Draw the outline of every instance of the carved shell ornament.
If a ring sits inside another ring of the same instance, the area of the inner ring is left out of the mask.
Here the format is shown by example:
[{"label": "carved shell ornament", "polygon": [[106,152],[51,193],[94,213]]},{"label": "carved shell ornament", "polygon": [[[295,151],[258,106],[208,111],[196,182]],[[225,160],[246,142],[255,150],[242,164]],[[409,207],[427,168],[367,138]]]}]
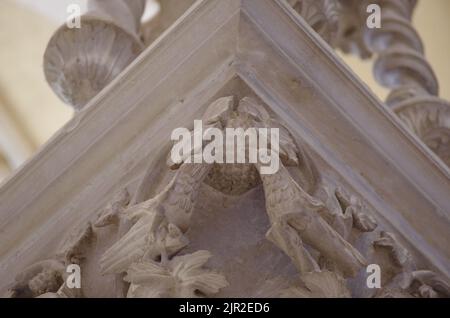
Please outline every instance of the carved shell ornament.
[{"label": "carved shell ornament", "polygon": [[79,110],[111,81],[128,65],[138,56],[143,49],[143,45],[139,38],[140,19],[143,13],[145,5],[145,0],[126,1],[122,0],[108,1],[94,0],[89,2],[88,13],[80,17],[80,27],[70,27],[65,24],[60,27],[51,38],[44,54],[44,72],[47,81],[56,94],[65,102]]}]

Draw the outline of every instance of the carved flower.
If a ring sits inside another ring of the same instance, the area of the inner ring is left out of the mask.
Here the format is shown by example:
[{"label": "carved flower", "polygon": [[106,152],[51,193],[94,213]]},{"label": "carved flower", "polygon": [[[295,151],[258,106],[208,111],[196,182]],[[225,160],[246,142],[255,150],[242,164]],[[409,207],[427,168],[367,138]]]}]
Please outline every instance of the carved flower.
[{"label": "carved flower", "polygon": [[199,297],[211,295],[217,293],[221,288],[229,286],[224,276],[213,271],[203,268],[203,266],[211,256],[211,253],[207,251],[198,251],[191,254],[176,257],[164,264],[151,261],[134,263],[130,266],[124,279],[132,284],[128,292],[128,297],[172,297],[176,298],[181,297]]}]

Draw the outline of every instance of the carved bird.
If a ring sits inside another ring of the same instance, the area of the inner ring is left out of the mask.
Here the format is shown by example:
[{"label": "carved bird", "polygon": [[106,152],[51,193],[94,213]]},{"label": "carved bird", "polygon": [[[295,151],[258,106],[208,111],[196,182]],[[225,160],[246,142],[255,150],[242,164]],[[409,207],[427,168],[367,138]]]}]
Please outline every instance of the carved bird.
[{"label": "carved bird", "polygon": [[321,216],[320,210],[326,208],[322,202],[314,198],[307,193],[293,180],[285,167],[281,166],[279,170],[274,174],[261,175],[266,201],[266,208],[272,223],[284,222],[292,228],[296,230],[302,241],[316,250],[328,260],[332,261],[341,271],[346,276],[354,276],[366,262],[363,256],[325,221]]},{"label": "carved bird", "polygon": [[183,165],[169,184],[160,194],[153,198],[128,208],[121,213],[122,217],[131,220],[134,224],[126,234],[103,254],[100,263],[103,273],[122,273],[133,263],[146,259],[153,260],[171,256],[187,245],[188,241],[183,232],[187,230],[199,187],[210,166],[200,164],[192,165]]}]

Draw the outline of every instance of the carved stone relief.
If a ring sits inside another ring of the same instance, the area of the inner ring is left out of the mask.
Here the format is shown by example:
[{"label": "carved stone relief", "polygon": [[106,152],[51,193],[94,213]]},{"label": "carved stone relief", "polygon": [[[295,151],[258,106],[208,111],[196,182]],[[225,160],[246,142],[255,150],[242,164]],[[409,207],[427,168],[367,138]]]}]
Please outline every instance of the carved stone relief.
[{"label": "carved stone relief", "polygon": [[[114,228],[119,235],[108,237],[109,246],[105,252],[101,252],[95,265],[104,276],[98,278],[101,286],[103,280],[117,280],[121,283],[115,285],[119,295],[130,297],[190,297],[231,296],[240,276],[238,271],[245,273],[248,262],[245,258],[257,259],[270,250],[260,261],[266,260],[279,265],[263,283],[257,282],[257,291],[249,291],[245,296],[274,297],[347,297],[354,296],[383,297],[438,297],[449,296],[449,284],[432,271],[416,269],[411,254],[402,247],[393,234],[380,230],[370,207],[343,185],[323,178],[310,156],[284,125],[254,98],[246,97],[238,101],[232,96],[218,99],[209,106],[202,117],[205,128],[214,127],[223,130],[232,127],[280,128],[279,170],[272,174],[263,174],[261,163],[249,164],[189,163],[185,157],[180,163],[167,159],[167,172],[170,180],[157,195],[139,202],[131,200],[129,190],[120,191],[101,213],[84,226],[76,228],[61,245],[54,258],[34,264],[17,277],[9,297],[70,297],[83,295],[83,288],[78,294],[70,293],[65,285],[65,266],[70,263],[82,263],[87,250],[95,249],[97,232],[105,228]],[[214,218],[223,218],[222,228],[231,219],[255,224],[257,231],[248,242],[243,242],[235,249],[228,242],[236,239],[227,236],[230,232],[211,229],[205,238],[197,234],[212,225],[207,218],[196,219],[196,213],[208,200],[224,207]],[[362,296],[349,284],[349,280],[359,280],[360,285],[365,283],[365,277],[360,276],[368,264],[379,264],[382,269],[382,289]],[[262,205],[252,203],[250,217],[234,203],[253,197]],[[190,154],[201,151],[208,145],[207,141],[198,148],[192,146]],[[363,239],[371,241],[366,249],[359,242]],[[268,144],[266,151],[277,152],[273,144]],[[265,224],[256,220],[263,215]],[[238,213],[233,216],[229,212],[236,209]],[[243,146],[248,150],[251,144],[247,143]],[[226,254],[237,250],[237,255]]]},{"label": "carved stone relief", "polygon": [[381,232],[380,237],[373,242],[374,247],[377,255],[377,259],[384,259],[382,269],[384,279],[383,286],[385,286],[376,293],[374,297],[387,297],[391,298],[400,297],[412,297],[429,298],[450,297],[450,286],[448,282],[441,278],[434,272],[427,270],[416,270],[411,256],[407,250],[400,244],[392,233]]},{"label": "carved stone relief", "polygon": [[66,282],[68,275],[66,270],[68,265],[73,264],[81,264],[85,256],[85,251],[92,245],[95,235],[90,222],[80,227],[75,227],[60,244],[55,254],[52,258],[38,262],[29,266],[25,270],[15,277],[15,281],[10,289],[8,296],[17,298],[26,297],[62,298],[83,297],[81,289],[72,289],[67,287]]}]

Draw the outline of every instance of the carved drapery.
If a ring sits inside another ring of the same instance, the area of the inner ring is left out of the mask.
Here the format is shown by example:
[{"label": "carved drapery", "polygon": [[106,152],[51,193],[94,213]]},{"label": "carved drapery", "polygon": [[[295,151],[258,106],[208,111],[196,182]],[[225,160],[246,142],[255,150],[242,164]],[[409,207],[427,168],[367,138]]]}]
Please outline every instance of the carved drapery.
[{"label": "carved drapery", "polygon": [[388,0],[366,1],[340,0],[343,16],[362,17],[367,17],[366,7],[373,2],[381,7],[381,28],[368,28],[364,19],[358,20],[357,24],[349,25],[349,18],[343,18],[340,26],[347,24],[339,40],[339,47],[346,52],[358,54],[363,57],[368,57],[372,54],[376,54],[376,60],[374,66],[374,76],[379,83],[391,90],[386,102],[402,120],[410,130],[419,136],[425,144],[437,154],[446,164],[450,166],[450,104],[438,97],[439,88],[437,79],[430,64],[426,61],[422,42],[411,21],[412,14],[416,4],[417,0]]},{"label": "carved drapery", "polygon": [[62,100],[78,110],[82,108],[86,103],[110,82],[129,64],[136,58],[143,48],[143,44],[140,39],[140,22],[145,6],[145,0],[111,0],[107,1],[101,0],[88,0],[88,12],[80,17],[80,28],[75,27],[70,28],[66,23],[58,29],[50,40],[44,55],[44,70],[46,79],[54,91]]},{"label": "carved drapery", "polygon": [[[176,170],[174,175],[156,196],[141,202],[132,202],[128,190],[121,191],[99,216],[95,216],[85,226],[77,227],[62,243],[53,258],[32,265],[17,277],[9,296],[14,297],[82,297],[83,291],[74,292],[65,285],[65,265],[72,263],[79,264],[94,246],[97,230],[116,226],[127,219],[132,226],[104,252],[96,265],[104,275],[115,275],[127,283],[126,292],[127,297],[199,297],[212,296],[228,286],[227,277],[218,271],[206,266],[208,259],[215,256],[206,250],[183,253],[189,243],[189,233],[196,202],[209,199],[199,196],[199,188],[204,183],[220,192],[239,196],[258,186],[264,188],[265,206],[269,222],[266,238],[287,255],[297,271],[297,276],[287,281],[280,278],[265,296],[288,297],[350,297],[352,293],[347,280],[353,277],[365,285],[365,278],[359,275],[368,264],[379,264],[382,270],[382,289],[355,296],[378,297],[450,297],[450,287],[446,281],[433,272],[416,268],[413,258],[392,234],[379,229],[371,208],[348,190],[330,180],[324,179],[312,160],[283,124],[277,120],[255,99],[246,97],[238,102],[232,97],[224,97],[211,104],[203,116],[204,128],[216,128],[222,130],[228,127],[260,127],[280,129],[280,146],[278,151],[269,143],[264,151],[277,152],[281,167],[273,174],[261,174],[262,164],[220,164],[192,163],[167,161],[168,169]],[[362,238],[372,243],[364,248],[354,243]],[[191,147],[191,154],[202,151],[208,143],[199,148]],[[250,150],[251,144],[246,142],[245,147]],[[231,238],[217,237],[225,241]]]}]

